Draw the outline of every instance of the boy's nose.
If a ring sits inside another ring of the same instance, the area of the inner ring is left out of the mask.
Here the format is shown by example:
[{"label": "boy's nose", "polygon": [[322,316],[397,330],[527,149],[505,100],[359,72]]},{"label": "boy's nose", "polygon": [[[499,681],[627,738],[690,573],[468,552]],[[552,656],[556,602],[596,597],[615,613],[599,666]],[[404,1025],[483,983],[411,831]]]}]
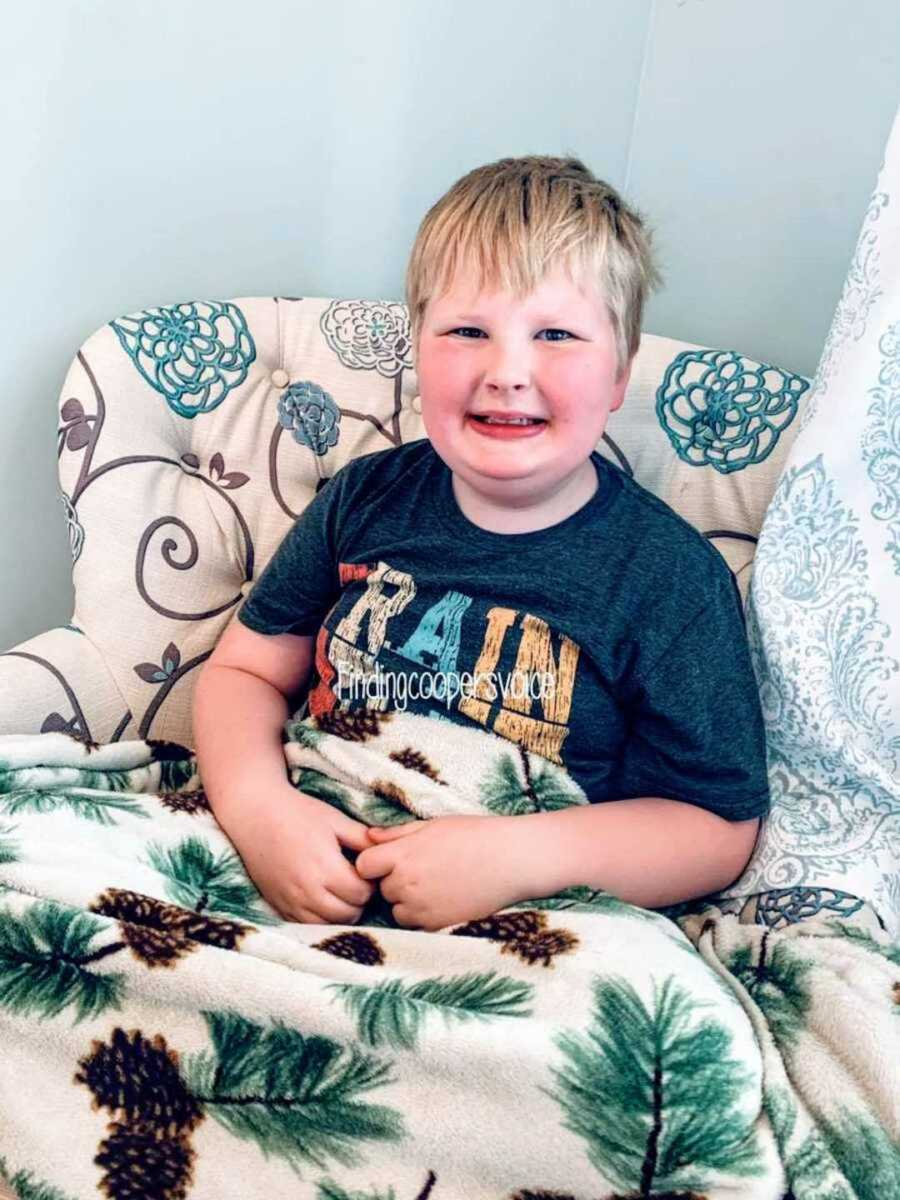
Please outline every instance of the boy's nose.
[{"label": "boy's nose", "polygon": [[496,355],[488,366],[485,378],[486,385],[491,389],[497,391],[518,391],[527,387],[530,379],[530,370],[524,356],[506,353]]}]

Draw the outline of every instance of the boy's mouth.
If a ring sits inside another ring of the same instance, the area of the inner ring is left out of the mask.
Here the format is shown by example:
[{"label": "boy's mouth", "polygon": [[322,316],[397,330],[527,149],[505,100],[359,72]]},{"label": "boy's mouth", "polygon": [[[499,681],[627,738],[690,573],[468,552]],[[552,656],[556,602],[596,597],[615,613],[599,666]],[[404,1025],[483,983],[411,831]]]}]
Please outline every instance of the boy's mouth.
[{"label": "boy's mouth", "polygon": [[473,414],[468,414],[473,420],[487,425],[504,426],[527,426],[546,423],[544,418],[532,417],[522,414],[499,415],[487,414]]},{"label": "boy's mouth", "polygon": [[548,422],[542,418],[530,417],[524,414],[495,415],[469,413],[468,418],[473,428],[479,435],[493,438],[510,439],[538,436]]}]

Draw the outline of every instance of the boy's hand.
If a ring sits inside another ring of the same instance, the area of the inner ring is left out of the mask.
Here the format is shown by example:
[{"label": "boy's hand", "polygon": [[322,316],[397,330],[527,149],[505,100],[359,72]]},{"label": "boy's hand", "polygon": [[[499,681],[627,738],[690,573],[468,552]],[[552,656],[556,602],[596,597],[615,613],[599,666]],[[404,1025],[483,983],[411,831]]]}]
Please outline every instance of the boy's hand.
[{"label": "boy's hand", "polygon": [[525,860],[523,852],[526,848],[512,817],[448,816],[386,828],[369,828],[369,838],[376,844],[359,855],[355,868],[363,879],[379,879],[381,895],[392,905],[394,918],[399,925],[432,931],[451,925],[483,917],[527,897],[520,894],[524,879],[534,878],[533,864]]},{"label": "boy's hand", "polygon": [[239,853],[248,872],[261,893],[283,918],[304,923],[355,924],[375,887],[362,879],[342,852],[342,846],[359,851],[370,845],[366,826],[284,782],[284,787],[260,797],[231,815],[226,831]]}]

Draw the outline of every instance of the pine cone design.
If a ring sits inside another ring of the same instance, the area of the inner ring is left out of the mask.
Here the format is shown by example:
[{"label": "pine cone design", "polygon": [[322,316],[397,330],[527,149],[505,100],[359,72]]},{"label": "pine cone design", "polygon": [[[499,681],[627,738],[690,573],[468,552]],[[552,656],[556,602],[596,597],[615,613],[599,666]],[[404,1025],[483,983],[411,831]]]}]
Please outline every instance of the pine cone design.
[{"label": "pine cone design", "polygon": [[379,735],[381,725],[392,719],[393,713],[366,708],[360,708],[349,712],[336,709],[329,712],[319,714],[316,718],[317,727],[324,732],[348,741],[363,742]]},{"label": "pine cone design", "polygon": [[186,794],[175,792],[164,793],[159,796],[160,802],[165,808],[174,813],[181,812],[190,815],[195,815],[200,812],[211,812],[210,806],[204,791],[201,789],[195,792]]},{"label": "pine cone design", "polygon": [[546,928],[548,918],[546,912],[539,910],[523,910],[501,915],[494,915],[469,922],[452,930],[453,935],[484,938],[499,941],[508,941],[535,934]]},{"label": "pine cone design", "polygon": [[94,1098],[94,1108],[107,1108],[116,1120],[134,1130],[143,1129],[158,1139],[174,1139],[190,1133],[203,1119],[202,1109],[186,1089],[180,1076],[177,1053],[169,1050],[163,1037],[157,1034],[149,1041],[138,1029],[127,1033],[118,1026],[113,1031],[108,1043],[93,1040],[91,1053],[79,1061],[75,1081],[88,1087]]},{"label": "pine cone design", "polygon": [[546,930],[539,934],[527,936],[508,942],[501,947],[501,953],[513,953],[529,964],[541,963],[546,967],[550,967],[555,957],[575,950],[580,943],[578,937],[569,930],[561,928]]},{"label": "pine cone design", "polygon": [[160,1138],[148,1124],[128,1125],[113,1122],[110,1126],[110,1136],[102,1142],[94,1160],[95,1164],[107,1170],[99,1185],[109,1200],[186,1200],[191,1186],[195,1153],[186,1137]]},{"label": "pine cone design", "polygon": [[509,1200],[577,1200],[577,1198],[571,1194],[567,1193],[549,1192],[544,1190],[534,1191],[528,1189],[516,1192]]},{"label": "pine cone design", "polygon": [[156,761],[189,760],[193,754],[192,750],[177,743],[154,739],[145,739],[146,743],[151,750],[151,760]]},{"label": "pine cone design", "polygon": [[448,786],[445,780],[440,779],[437,770],[431,765],[423,754],[408,746],[405,750],[392,752],[388,757],[405,768],[419,772],[444,786]]},{"label": "pine cone design", "polygon": [[208,917],[140,893],[110,887],[88,908],[92,911],[119,920],[122,938],[136,956],[149,967],[173,965],[179,958],[204,944],[226,949],[234,949],[242,938],[255,927],[222,918]]},{"label": "pine cone design", "polygon": [[[644,1193],[612,1194],[606,1200],[708,1200],[707,1196],[691,1192],[674,1192],[668,1191],[663,1193],[653,1192],[646,1197]],[[534,1191],[526,1189],[512,1195],[508,1200],[579,1200],[570,1193],[561,1193],[542,1190]],[[783,1200],[789,1200],[786,1196]]]},{"label": "pine cone design", "polygon": [[403,789],[391,782],[382,780],[375,780],[369,786],[371,793],[396,807],[412,813],[417,816],[419,815],[413,807],[406,793]]},{"label": "pine cone design", "polygon": [[120,921],[120,928],[123,941],[138,959],[150,968],[174,966],[180,959],[198,948],[198,943],[192,942],[180,931],[169,931],[165,932],[142,925],[136,925],[126,921]]},{"label": "pine cone design", "polygon": [[185,936],[193,942],[201,943],[221,949],[234,950],[245,935],[255,931],[255,926],[224,918],[210,917],[187,910],[180,910],[185,914],[182,920],[181,929]]},{"label": "pine cone design", "polygon": [[575,934],[564,928],[547,929],[548,917],[544,910],[524,910],[507,914],[495,915],[467,923],[451,931],[455,935],[485,938],[502,943],[500,952],[514,954],[530,965],[540,963],[549,968],[557,955],[574,951],[581,942]]},{"label": "pine cone design", "polygon": [[385,960],[384,952],[374,937],[358,930],[333,936],[313,945],[313,948],[321,950],[334,956],[357,962],[363,965],[382,965]]},{"label": "pine cone design", "polygon": [[709,1200],[706,1195],[693,1192],[671,1191],[653,1192],[647,1194],[634,1192],[625,1194],[617,1193],[610,1196],[607,1200]]}]

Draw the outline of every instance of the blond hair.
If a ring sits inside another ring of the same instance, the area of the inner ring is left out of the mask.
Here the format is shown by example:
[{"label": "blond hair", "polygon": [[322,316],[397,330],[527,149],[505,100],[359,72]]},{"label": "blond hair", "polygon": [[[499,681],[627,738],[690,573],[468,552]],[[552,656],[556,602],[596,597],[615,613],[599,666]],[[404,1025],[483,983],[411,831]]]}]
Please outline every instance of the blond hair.
[{"label": "blond hair", "polygon": [[562,264],[574,278],[591,280],[603,295],[615,333],[619,376],[639,348],[644,305],[650,290],[663,282],[651,256],[651,235],[638,212],[626,205],[612,186],[596,178],[579,159],[538,156],[502,159],[475,169],[456,182],[430,209],[419,227],[406,272],[406,292],[413,342],[417,346],[426,305],[448,287],[458,267],[474,269],[478,288],[496,286],[522,296],[533,290],[553,267]]}]

